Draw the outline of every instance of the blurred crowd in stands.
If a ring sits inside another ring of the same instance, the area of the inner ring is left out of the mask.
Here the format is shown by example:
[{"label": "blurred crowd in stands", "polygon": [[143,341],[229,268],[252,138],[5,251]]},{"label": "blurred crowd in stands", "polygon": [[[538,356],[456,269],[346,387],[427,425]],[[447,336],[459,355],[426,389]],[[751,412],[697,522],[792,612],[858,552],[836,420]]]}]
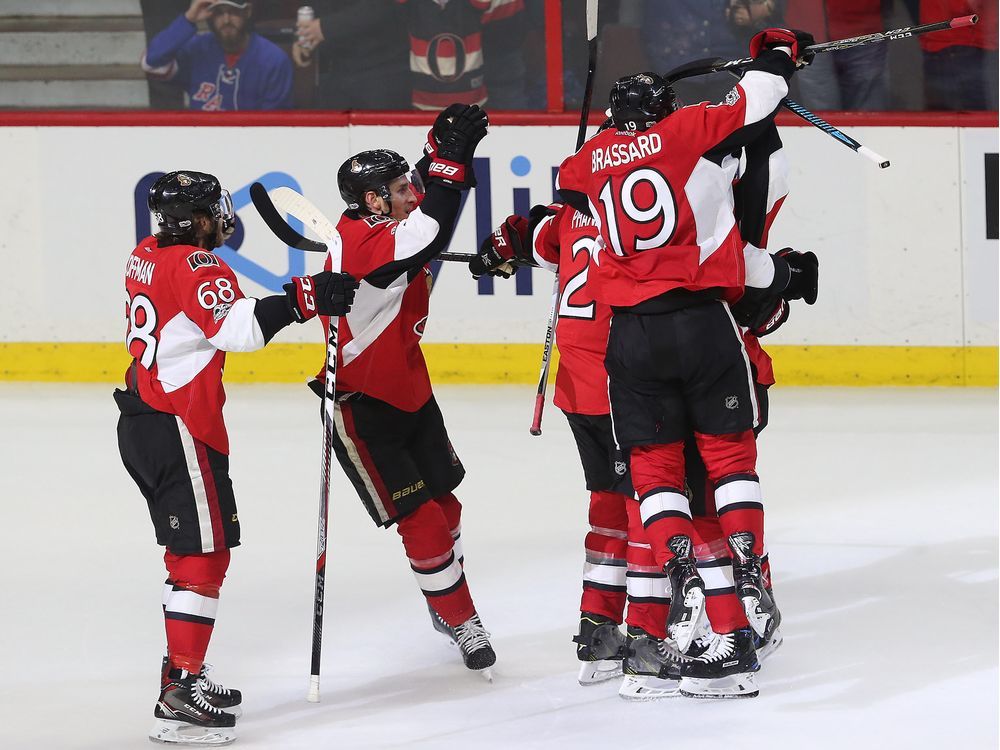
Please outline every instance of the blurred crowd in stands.
[{"label": "blurred crowd in stands", "polygon": [[[141,64],[150,81],[150,99],[153,109],[242,110],[306,109],[333,110],[438,110],[453,102],[477,103],[493,110],[543,110],[547,108],[544,0],[312,0],[307,10],[294,0],[142,0],[147,48]],[[644,69],[662,73],[697,58],[744,58],[750,36],[767,26],[807,29],[821,42],[977,13],[981,19],[977,26],[920,36],[910,41],[874,44],[822,55],[796,78],[792,97],[813,110],[997,110],[998,85],[997,0],[602,0],[600,43],[595,101],[598,105],[615,77]],[[586,72],[586,38],[583,0],[562,0],[564,106],[568,110],[579,108]],[[721,97],[732,85],[731,76],[720,74],[687,80],[678,86],[683,102]]]}]

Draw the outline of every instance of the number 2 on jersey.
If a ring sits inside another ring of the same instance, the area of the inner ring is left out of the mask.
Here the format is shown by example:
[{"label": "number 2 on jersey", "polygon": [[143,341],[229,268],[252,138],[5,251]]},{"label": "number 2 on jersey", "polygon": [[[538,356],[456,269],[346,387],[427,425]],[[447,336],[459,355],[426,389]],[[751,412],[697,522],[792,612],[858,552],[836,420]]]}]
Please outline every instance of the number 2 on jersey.
[{"label": "number 2 on jersey", "polygon": [[578,306],[572,303],[572,295],[586,284],[591,256],[595,248],[595,238],[587,237],[581,237],[575,241],[571,249],[572,259],[575,263],[578,254],[583,253],[585,261],[581,270],[568,280],[561,296],[559,308],[559,317],[595,320],[595,302]]},{"label": "number 2 on jersey", "polygon": [[158,319],[155,307],[150,299],[142,294],[136,294],[131,300],[127,300],[127,307],[128,327],[126,341],[126,347],[132,352],[132,343],[139,340],[144,346],[141,355],[137,357],[144,368],[151,369],[154,363],[158,341],[156,337],[156,330]]},{"label": "number 2 on jersey", "polygon": [[[648,167],[634,170],[623,179],[617,194],[613,186],[614,178],[609,178],[600,191],[599,198],[603,206],[606,219],[607,236],[615,253],[621,256],[630,253],[660,247],[668,243],[672,237],[677,224],[677,207],[673,192],[666,178],[656,170]],[[637,202],[637,194],[641,197]]]}]

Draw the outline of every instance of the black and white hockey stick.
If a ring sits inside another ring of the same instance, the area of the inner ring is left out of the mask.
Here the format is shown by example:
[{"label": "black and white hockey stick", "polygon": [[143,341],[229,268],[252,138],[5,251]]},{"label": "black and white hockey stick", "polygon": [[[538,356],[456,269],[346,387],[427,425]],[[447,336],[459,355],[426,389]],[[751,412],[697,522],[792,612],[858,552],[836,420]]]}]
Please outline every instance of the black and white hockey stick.
[{"label": "black and white hockey stick", "polygon": [[[797,102],[785,98],[781,100],[781,105],[815,127],[821,130],[848,147],[877,164],[881,168],[888,168],[891,162],[818,116]],[[713,73],[722,70],[739,79],[739,74],[736,69],[729,67],[717,67],[721,65],[729,65],[719,58],[706,58],[687,63],[672,70],[663,76],[670,83],[686,78]]]},{"label": "black and white hockey stick", "polygon": [[[261,183],[252,183],[250,190],[251,200],[268,227],[277,237],[287,245],[306,252],[327,252],[328,248],[324,243],[305,238],[289,225],[284,220]],[[476,254],[451,253],[445,252],[437,255],[434,259],[447,261],[468,263],[474,258]],[[329,221],[314,207],[317,214],[325,221]],[[288,212],[301,219],[298,215]]]},{"label": "black and white hockey stick", "polygon": [[[970,15],[945,21],[902,28],[893,30],[809,45],[804,51],[816,53],[832,52],[869,44],[897,40],[934,32],[971,26],[977,24],[979,20],[978,15]],[[716,71],[742,67],[752,62],[753,58],[744,58],[730,61],[719,61],[712,71]]]},{"label": "black and white hockey stick", "polygon": [[[335,391],[338,339],[338,318],[331,315],[328,328],[323,403],[323,428],[324,434],[320,478],[320,492],[318,516],[310,682],[307,697],[309,702],[319,702],[327,540],[330,484],[333,452]],[[341,238],[334,225],[306,198],[288,187],[278,187],[269,194],[258,182],[251,186],[251,199],[266,224],[277,237],[290,246],[309,251],[327,250],[331,261],[331,270],[336,273],[341,272],[342,246]],[[307,239],[290,227],[281,216],[280,211],[293,216],[311,228],[324,242],[317,242]]]},{"label": "black and white hockey stick", "polygon": [[[550,312],[545,337],[539,379],[537,387],[532,420],[529,430],[531,435],[537,436],[541,435],[541,423],[552,353],[555,339],[555,327],[560,299],[560,278],[558,268],[554,279]],[[581,110],[581,114],[577,137],[576,150],[581,148],[586,139],[587,123],[591,105],[598,49],[598,0],[587,0],[586,9],[586,20],[588,43],[588,70]]]}]

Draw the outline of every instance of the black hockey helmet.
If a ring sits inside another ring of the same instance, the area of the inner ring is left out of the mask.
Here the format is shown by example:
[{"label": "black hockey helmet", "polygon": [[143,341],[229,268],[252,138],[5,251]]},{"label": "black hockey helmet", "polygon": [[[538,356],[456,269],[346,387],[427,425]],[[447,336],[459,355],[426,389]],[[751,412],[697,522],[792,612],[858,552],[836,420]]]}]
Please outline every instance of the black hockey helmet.
[{"label": "black hockey helmet", "polygon": [[159,227],[160,233],[174,237],[183,237],[191,232],[195,213],[203,213],[221,222],[223,237],[228,238],[235,228],[235,215],[229,191],[223,189],[216,176],[195,171],[183,170],[168,173],[157,179],[150,188],[147,203]]},{"label": "black hockey helmet", "polygon": [[385,149],[376,149],[359,153],[347,159],[340,167],[337,174],[337,184],[343,199],[351,210],[366,210],[364,197],[366,192],[373,191],[385,200],[390,202],[390,192],[387,185],[397,178],[408,174],[410,170],[407,161],[396,152]]},{"label": "black hockey helmet", "polygon": [[643,72],[619,78],[612,87],[609,97],[610,115],[616,127],[621,130],[645,130],[674,111],[677,107],[676,95],[671,86],[661,76],[651,72]]}]

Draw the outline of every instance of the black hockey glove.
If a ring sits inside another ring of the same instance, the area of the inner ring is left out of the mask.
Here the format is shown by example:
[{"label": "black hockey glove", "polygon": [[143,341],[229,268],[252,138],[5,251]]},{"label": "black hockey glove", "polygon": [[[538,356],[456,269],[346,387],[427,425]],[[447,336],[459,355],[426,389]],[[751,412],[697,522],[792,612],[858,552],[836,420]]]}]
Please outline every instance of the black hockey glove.
[{"label": "black hockey glove", "polygon": [[781,296],[788,301],[802,299],[809,305],[815,304],[818,294],[818,258],[812,251],[803,253],[790,248],[784,248],[775,254],[776,258],[782,260],[787,263],[790,273],[790,279]]},{"label": "black hockey glove", "polygon": [[450,127],[444,132],[432,161],[428,169],[428,179],[437,181],[459,190],[469,189],[472,172],[471,164],[477,145],[487,135],[488,119],[486,112],[476,105],[471,105],[453,117]]},{"label": "black hockey glove", "polygon": [[424,146],[424,153],[432,159],[436,158],[439,145],[450,127],[454,119],[468,108],[468,105],[455,103],[450,105],[439,113],[432,127],[428,132],[427,136],[427,140]]},{"label": "black hockey glove", "polygon": [[532,262],[525,248],[527,243],[528,221],[519,215],[511,215],[492,233],[483,242],[477,255],[469,263],[469,270],[476,279],[485,274],[507,278],[515,273],[517,262]]},{"label": "black hockey glove", "polygon": [[283,286],[289,305],[296,322],[302,323],[317,315],[338,316],[345,315],[351,308],[359,282],[349,274],[324,271],[312,276],[294,277]]}]

